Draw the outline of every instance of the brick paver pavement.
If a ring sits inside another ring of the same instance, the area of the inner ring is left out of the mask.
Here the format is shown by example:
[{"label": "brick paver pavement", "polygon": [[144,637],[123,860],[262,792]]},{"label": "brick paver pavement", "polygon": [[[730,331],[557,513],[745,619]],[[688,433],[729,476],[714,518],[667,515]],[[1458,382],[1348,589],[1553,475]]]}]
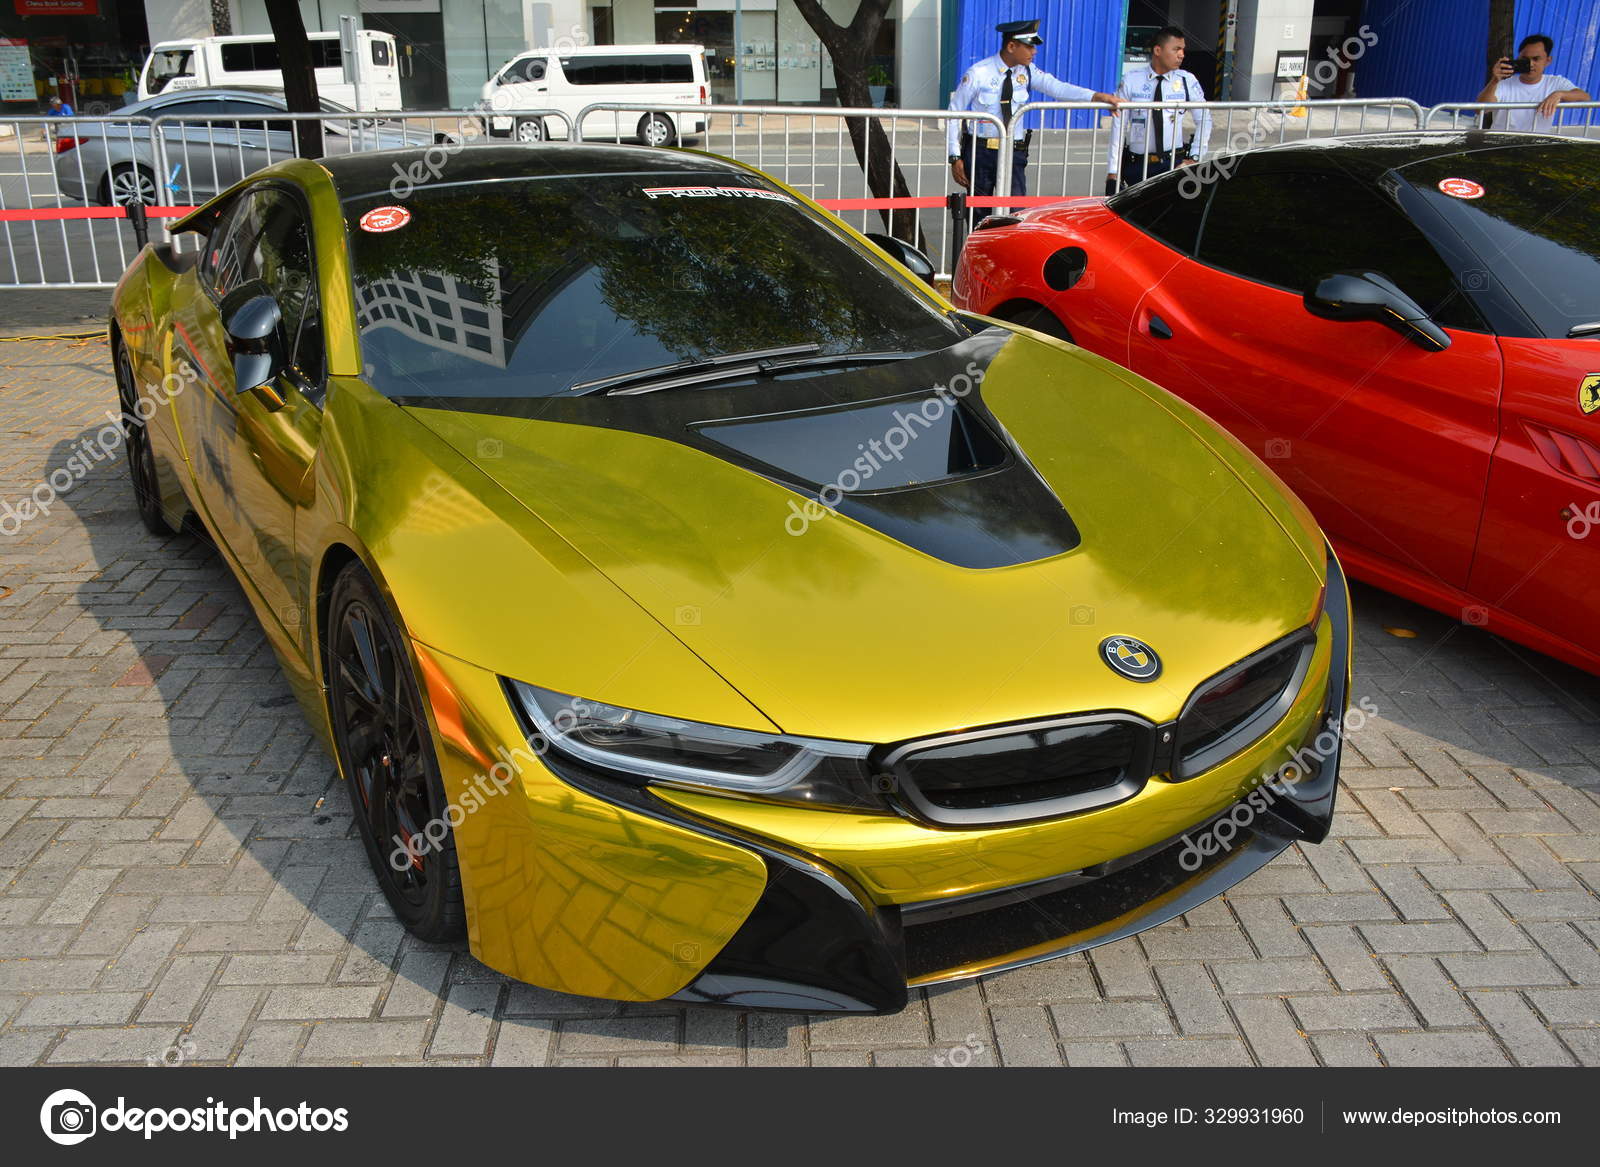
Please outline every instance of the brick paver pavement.
[{"label": "brick paver pavement", "polygon": [[[0,1064],[193,1062],[247,1065],[374,1063],[833,1065],[1543,1065],[1600,1064],[1600,682],[1369,589],[1358,591],[1358,691],[1381,710],[1347,749],[1337,828],[1327,845],[1294,850],[1225,896],[1164,927],[1088,953],[917,996],[900,1016],[817,1018],[605,1003],[566,997],[505,980],[459,949],[423,945],[401,933],[376,888],[328,759],[309,735],[240,592],[211,550],[186,536],[156,541],[138,525],[120,459],[97,464],[45,515],[0,541]],[[31,489],[102,426],[114,394],[102,343],[0,343],[0,505]]]}]

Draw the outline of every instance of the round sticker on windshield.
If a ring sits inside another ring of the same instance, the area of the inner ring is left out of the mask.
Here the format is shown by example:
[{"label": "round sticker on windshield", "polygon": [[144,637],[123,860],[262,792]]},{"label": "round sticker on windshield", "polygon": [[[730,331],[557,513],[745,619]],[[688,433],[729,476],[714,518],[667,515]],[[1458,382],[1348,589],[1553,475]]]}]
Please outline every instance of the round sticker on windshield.
[{"label": "round sticker on windshield", "polygon": [[1438,189],[1447,195],[1461,199],[1474,199],[1481,198],[1485,193],[1484,187],[1475,181],[1458,177],[1450,177],[1442,180],[1438,183]]},{"label": "round sticker on windshield", "polygon": [[363,214],[358,223],[362,230],[373,233],[384,233],[396,230],[406,225],[412,218],[411,212],[404,207],[391,205],[374,208]]}]

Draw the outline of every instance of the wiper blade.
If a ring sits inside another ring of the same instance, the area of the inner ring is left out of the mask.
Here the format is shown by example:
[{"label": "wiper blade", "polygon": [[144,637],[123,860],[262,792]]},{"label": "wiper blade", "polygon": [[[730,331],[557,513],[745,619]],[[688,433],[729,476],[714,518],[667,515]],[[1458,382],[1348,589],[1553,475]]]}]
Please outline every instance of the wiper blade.
[{"label": "wiper blade", "polygon": [[727,375],[724,366],[748,363],[753,371],[758,367],[753,363],[762,359],[818,352],[821,346],[815,342],[684,361],[624,373],[571,385],[568,392],[577,395],[640,392],[640,389],[627,390],[628,386],[649,386],[653,388],[668,388],[679,383],[690,383],[701,378],[688,377],[688,382],[675,374],[690,374],[718,370],[717,376]]},{"label": "wiper blade", "polygon": [[854,352],[811,357],[803,357],[785,360],[764,360],[757,362],[761,373],[769,374],[844,364],[886,362],[919,357],[927,354],[919,351],[882,351],[878,352]]}]

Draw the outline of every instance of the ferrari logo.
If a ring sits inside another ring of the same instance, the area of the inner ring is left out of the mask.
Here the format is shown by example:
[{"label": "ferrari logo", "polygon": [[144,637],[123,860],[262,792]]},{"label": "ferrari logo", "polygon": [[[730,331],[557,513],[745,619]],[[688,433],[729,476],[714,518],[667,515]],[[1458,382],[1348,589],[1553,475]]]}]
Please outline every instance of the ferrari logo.
[{"label": "ferrari logo", "polygon": [[1116,636],[1108,638],[1100,646],[1103,659],[1116,672],[1129,679],[1143,682],[1155,679],[1159,674],[1161,666],[1159,658],[1153,649],[1143,642],[1131,637]]},{"label": "ferrari logo", "polygon": [[1600,409],[1600,373],[1591,373],[1586,376],[1580,384],[1578,394],[1578,401],[1580,408],[1584,414],[1591,414]]}]

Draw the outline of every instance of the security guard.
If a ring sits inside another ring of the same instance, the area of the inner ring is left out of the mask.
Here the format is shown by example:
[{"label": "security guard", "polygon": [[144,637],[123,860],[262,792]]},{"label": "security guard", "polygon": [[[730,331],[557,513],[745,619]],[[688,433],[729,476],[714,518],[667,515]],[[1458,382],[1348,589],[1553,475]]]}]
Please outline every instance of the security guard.
[{"label": "security guard", "polygon": [[[1182,142],[1183,111],[1131,110],[1112,119],[1106,186],[1107,196],[1119,189],[1119,180],[1130,185],[1180,166],[1196,163],[1203,158],[1213,122],[1208,108],[1193,109],[1196,131],[1192,142]],[[1175,102],[1206,101],[1205,93],[1197,77],[1181,68],[1187,42],[1181,29],[1167,25],[1152,37],[1149,64],[1128,69],[1116,93],[1119,99],[1142,102]]]},{"label": "security guard", "polygon": [[[1116,107],[1117,97],[1062,81],[1043,70],[1031,66],[1041,38],[1038,34],[1038,19],[1002,23],[995,27],[1003,39],[1000,52],[973,65],[962,78],[948,109],[954,112],[973,111],[997,115],[1008,125],[1013,111],[1030,101],[1030,89],[1055,100],[1104,102]],[[952,176],[957,185],[971,188],[973,195],[994,195],[1000,141],[989,124],[977,124],[980,135],[975,141],[970,130],[974,123],[953,120],[948,123],[947,140]],[[1012,165],[1011,195],[1026,195],[1026,169],[1031,131],[1015,140]],[[973,172],[969,184],[969,161]]]}]

